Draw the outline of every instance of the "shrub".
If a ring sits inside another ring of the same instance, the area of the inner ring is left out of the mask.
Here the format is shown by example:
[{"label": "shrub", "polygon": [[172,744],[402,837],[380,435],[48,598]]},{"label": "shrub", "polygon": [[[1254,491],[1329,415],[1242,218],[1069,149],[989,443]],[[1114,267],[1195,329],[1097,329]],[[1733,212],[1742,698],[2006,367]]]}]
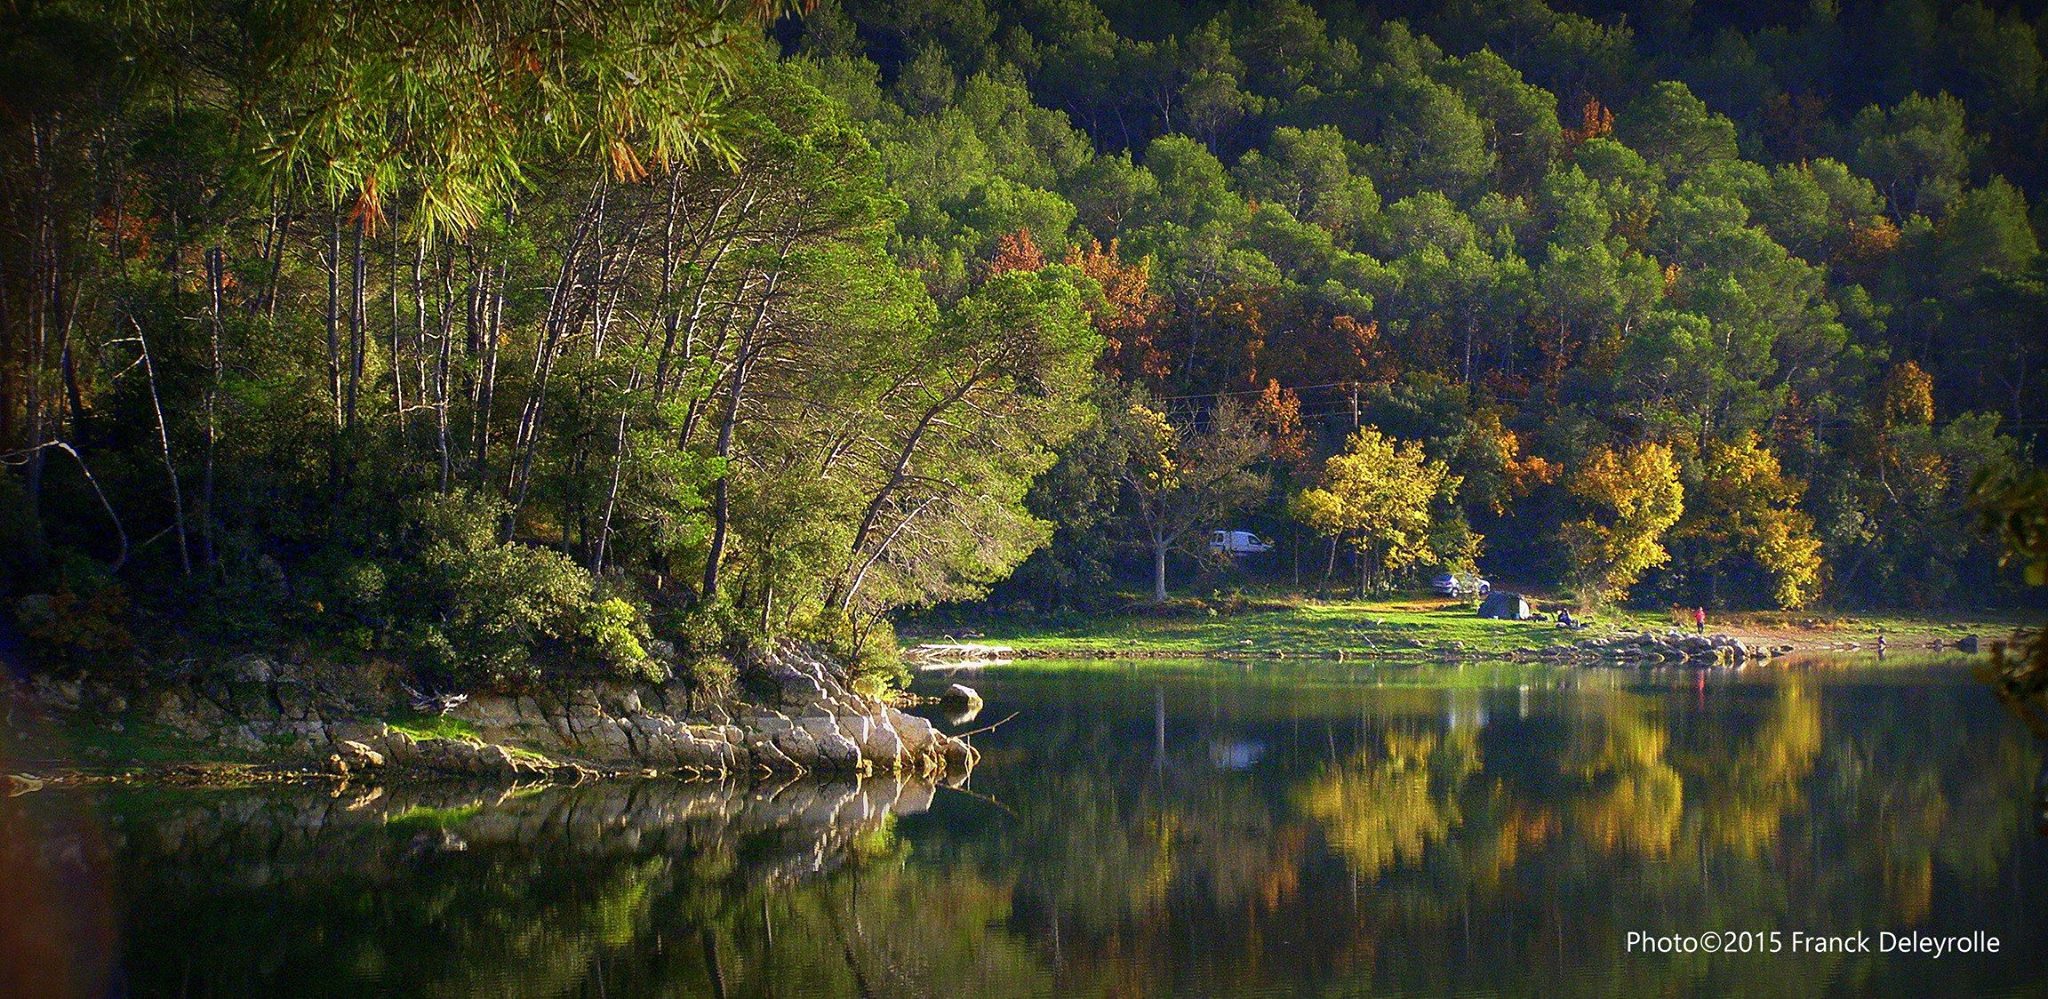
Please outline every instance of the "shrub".
[{"label": "shrub", "polygon": [[82,555],[68,554],[61,558],[51,592],[27,595],[15,607],[16,618],[40,658],[55,663],[126,651],[135,643],[125,624],[130,604],[125,591],[99,563]]},{"label": "shrub", "polygon": [[761,638],[751,625],[752,617],[738,611],[722,596],[717,601],[695,607],[673,618],[673,632],[678,643],[677,654],[682,674],[694,692],[715,697],[731,693],[738,678],[737,664]]},{"label": "shrub", "polygon": [[608,674],[660,683],[669,678],[669,666],[650,657],[646,645],[650,638],[649,630],[638,608],[619,596],[591,601],[583,610],[579,633],[600,669]]},{"label": "shrub", "polygon": [[[574,658],[570,643],[583,636],[593,582],[583,569],[561,553],[497,540],[497,526],[508,511],[504,503],[494,498],[458,493],[417,497],[405,504],[412,526],[400,564],[409,567],[403,604],[415,621],[406,630],[408,649],[441,674],[438,679],[460,686],[515,684],[539,679],[537,651],[565,660]],[[626,650],[608,634],[617,652]]]},{"label": "shrub", "polygon": [[851,620],[834,608],[827,608],[802,632],[801,637],[813,642],[845,668],[850,683],[870,694],[880,694],[888,689],[907,685],[910,673],[902,660],[893,628],[886,619],[877,620],[864,630],[856,628]]}]

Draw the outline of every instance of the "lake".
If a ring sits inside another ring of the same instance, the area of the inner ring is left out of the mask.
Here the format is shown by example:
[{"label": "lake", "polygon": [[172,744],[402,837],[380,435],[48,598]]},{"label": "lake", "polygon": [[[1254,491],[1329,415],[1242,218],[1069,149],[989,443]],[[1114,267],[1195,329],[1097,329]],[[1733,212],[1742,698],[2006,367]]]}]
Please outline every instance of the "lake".
[{"label": "lake", "polygon": [[[0,875],[16,912],[35,913],[0,952],[55,962],[75,981],[139,995],[708,996],[827,995],[2048,994],[2048,841],[2033,831],[2032,796],[2041,750],[1957,662],[1752,670],[1741,675],[1503,666],[1414,668],[1290,661],[1271,663],[1026,663],[962,675],[988,702],[973,726],[1017,716],[976,740],[985,758],[958,788],[883,781],[746,786],[650,780],[567,786],[37,792],[0,802]],[[1998,953],[1880,953],[1885,934],[1998,942]],[[950,678],[927,672],[917,689],[935,693]]]}]

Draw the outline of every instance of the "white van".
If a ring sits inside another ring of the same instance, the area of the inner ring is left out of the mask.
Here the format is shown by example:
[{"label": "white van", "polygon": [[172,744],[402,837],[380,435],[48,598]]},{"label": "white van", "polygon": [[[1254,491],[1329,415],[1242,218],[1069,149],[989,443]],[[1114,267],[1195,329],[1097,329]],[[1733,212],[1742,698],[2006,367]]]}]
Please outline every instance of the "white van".
[{"label": "white van", "polygon": [[1212,551],[1234,556],[1269,552],[1275,547],[1269,542],[1262,539],[1252,532],[1243,530],[1217,530],[1212,532],[1209,544]]}]

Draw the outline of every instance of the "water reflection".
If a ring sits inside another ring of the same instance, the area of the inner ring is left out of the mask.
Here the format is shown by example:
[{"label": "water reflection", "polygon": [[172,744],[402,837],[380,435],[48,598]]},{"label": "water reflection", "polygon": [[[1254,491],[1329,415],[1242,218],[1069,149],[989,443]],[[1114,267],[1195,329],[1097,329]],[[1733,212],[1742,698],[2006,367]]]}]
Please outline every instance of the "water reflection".
[{"label": "water reflection", "polygon": [[[93,797],[39,793],[0,804],[0,865],[11,872],[77,865],[103,875],[121,944],[116,983],[137,994],[398,993],[437,995],[1223,994],[1257,992],[1850,992],[1911,987],[1942,995],[2039,988],[2048,945],[2048,849],[2030,833],[2027,801],[2038,750],[1984,693],[1955,672],[1791,673],[1755,680],[1483,668],[1427,672],[1146,665],[988,671],[978,683],[992,717],[1020,716],[984,738],[973,787],[957,791],[897,781],[754,788],[653,782],[561,788],[116,793]],[[1915,929],[2000,935],[1998,957],[1642,956],[1623,952],[1625,933],[1742,929],[1841,932]]]}]

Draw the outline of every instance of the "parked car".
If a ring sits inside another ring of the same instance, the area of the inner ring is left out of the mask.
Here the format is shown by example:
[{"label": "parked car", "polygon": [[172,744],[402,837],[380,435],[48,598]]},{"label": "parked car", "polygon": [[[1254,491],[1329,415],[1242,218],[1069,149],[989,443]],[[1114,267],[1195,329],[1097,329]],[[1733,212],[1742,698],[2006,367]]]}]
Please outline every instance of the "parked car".
[{"label": "parked car", "polygon": [[1473,574],[1455,574],[1448,571],[1438,575],[1431,584],[1434,591],[1442,595],[1453,597],[1461,597],[1472,595],[1483,597],[1491,594],[1491,586],[1488,580]]},{"label": "parked car", "polygon": [[1252,532],[1243,530],[1216,530],[1211,533],[1209,545],[1212,551],[1233,556],[1264,553],[1273,550],[1274,546]]}]

